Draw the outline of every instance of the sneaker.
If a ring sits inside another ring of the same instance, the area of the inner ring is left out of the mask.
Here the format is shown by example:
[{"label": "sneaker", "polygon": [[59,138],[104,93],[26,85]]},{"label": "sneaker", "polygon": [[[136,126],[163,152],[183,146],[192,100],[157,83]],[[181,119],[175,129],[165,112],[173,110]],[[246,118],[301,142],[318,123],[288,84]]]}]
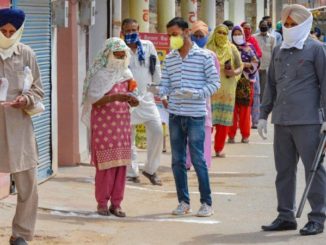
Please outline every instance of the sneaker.
[{"label": "sneaker", "polygon": [[175,215],[183,215],[191,213],[192,211],[189,204],[185,203],[186,202],[181,201],[177,207],[177,208],[172,211],[172,214]]},{"label": "sneaker", "polygon": [[228,141],[226,141],[230,144],[234,144],[235,143],[235,139],[233,138],[228,138]]},{"label": "sneaker", "polygon": [[200,208],[198,212],[197,213],[197,217],[208,217],[213,215],[214,213],[214,211],[212,207],[205,203],[203,203]]}]

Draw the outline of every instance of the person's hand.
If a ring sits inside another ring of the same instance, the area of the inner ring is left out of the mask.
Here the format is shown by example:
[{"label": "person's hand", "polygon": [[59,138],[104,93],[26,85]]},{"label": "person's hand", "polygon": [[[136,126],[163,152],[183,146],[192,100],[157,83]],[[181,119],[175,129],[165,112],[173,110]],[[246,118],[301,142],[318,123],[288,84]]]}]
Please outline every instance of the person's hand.
[{"label": "person's hand", "polygon": [[131,107],[135,107],[139,105],[139,100],[134,96],[130,95],[128,102]]},{"label": "person's hand", "polygon": [[162,103],[165,109],[169,108],[168,107],[168,100],[166,99],[162,99]]},{"label": "person's hand", "polygon": [[179,89],[175,91],[175,96],[181,99],[193,99],[197,97],[198,97],[198,92],[196,90],[188,89]]},{"label": "person's hand", "polygon": [[321,134],[326,133],[326,122],[323,122],[321,128],[320,132]]},{"label": "person's hand", "polygon": [[115,94],[110,96],[113,101],[126,102],[128,102],[131,96],[127,94]]},{"label": "person's hand", "polygon": [[236,76],[235,75],[235,73],[233,69],[224,69],[225,76],[229,78]]},{"label": "person's hand", "polygon": [[267,120],[263,119],[259,119],[257,127],[259,135],[261,136],[261,138],[265,140],[266,138],[267,140]]},{"label": "person's hand", "polygon": [[159,93],[159,87],[156,85],[148,85],[147,90],[149,92],[155,95],[158,95]]},{"label": "person's hand", "polygon": [[26,107],[27,103],[27,98],[24,96],[21,95],[19,96],[13,101],[9,102],[4,102],[0,104],[3,106],[8,107],[12,107],[17,109],[21,109],[25,107]]}]

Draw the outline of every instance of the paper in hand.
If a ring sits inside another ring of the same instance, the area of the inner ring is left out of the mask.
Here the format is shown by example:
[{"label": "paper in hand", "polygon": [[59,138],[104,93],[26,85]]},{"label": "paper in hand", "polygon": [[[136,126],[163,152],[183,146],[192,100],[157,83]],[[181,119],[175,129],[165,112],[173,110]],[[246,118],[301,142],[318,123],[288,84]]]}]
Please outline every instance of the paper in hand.
[{"label": "paper in hand", "polygon": [[5,78],[1,78],[0,81],[0,102],[5,101],[6,101],[7,97],[7,95],[9,84],[8,80]]}]

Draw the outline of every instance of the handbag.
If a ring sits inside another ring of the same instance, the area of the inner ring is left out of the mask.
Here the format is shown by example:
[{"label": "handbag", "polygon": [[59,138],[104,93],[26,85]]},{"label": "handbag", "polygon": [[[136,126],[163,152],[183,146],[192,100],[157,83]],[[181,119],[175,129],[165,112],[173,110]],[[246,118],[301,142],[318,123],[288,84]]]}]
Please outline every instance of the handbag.
[{"label": "handbag", "polygon": [[236,103],[241,105],[248,106],[250,105],[250,100],[251,90],[250,81],[251,80],[247,79],[243,74],[237,84],[236,93]]}]

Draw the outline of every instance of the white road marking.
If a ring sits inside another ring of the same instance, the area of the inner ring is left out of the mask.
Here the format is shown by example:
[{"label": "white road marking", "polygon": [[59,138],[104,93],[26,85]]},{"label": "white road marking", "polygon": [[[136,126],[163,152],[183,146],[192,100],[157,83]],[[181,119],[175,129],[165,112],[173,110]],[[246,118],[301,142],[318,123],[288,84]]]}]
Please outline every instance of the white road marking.
[{"label": "white road marking", "polygon": [[252,145],[250,144],[255,145],[273,145],[273,143],[271,142],[252,142],[250,141],[249,145]]},{"label": "white road marking", "polygon": [[269,156],[265,155],[228,155],[225,157],[230,158],[270,158]]},{"label": "white road marking", "polygon": [[241,172],[224,172],[220,171],[216,172],[213,171],[209,171],[209,174],[225,174],[234,175],[241,174]]},{"label": "white road marking", "polygon": [[163,218],[158,216],[157,218],[134,217],[130,217],[120,218],[110,215],[111,216],[101,216],[94,212],[76,212],[60,210],[54,210],[50,212],[52,215],[64,217],[77,217],[81,218],[98,219],[110,220],[127,221],[132,221],[153,222],[172,222],[185,223],[204,224],[211,225],[218,224],[221,222],[217,220],[209,220],[201,218],[196,218],[192,216],[187,215],[186,217],[180,218]]},{"label": "white road marking", "polygon": [[[130,189],[138,190],[143,191],[152,192],[167,193],[171,193],[176,194],[176,191],[164,190],[153,189],[141,187],[129,185],[125,186]],[[235,196],[236,194],[237,193],[220,192],[212,192],[213,195],[218,195]],[[197,191],[190,191],[189,194],[199,194],[199,192]]]}]

